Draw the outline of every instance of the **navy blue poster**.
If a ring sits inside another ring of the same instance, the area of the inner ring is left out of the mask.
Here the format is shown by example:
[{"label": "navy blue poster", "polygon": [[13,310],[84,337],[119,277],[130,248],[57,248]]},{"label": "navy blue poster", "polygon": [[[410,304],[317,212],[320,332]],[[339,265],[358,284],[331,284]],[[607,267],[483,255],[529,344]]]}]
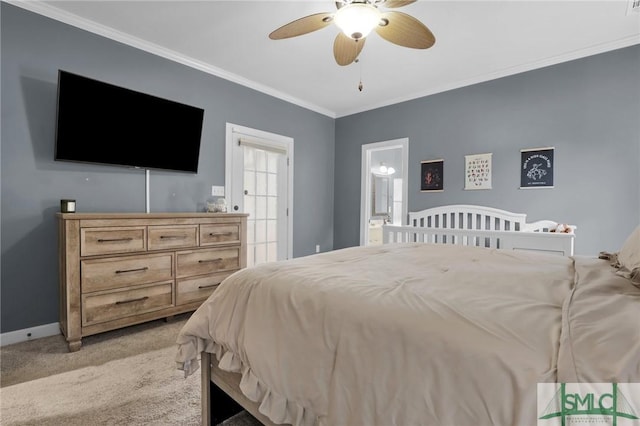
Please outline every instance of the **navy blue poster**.
[{"label": "navy blue poster", "polygon": [[549,188],[554,186],[554,148],[540,148],[534,149],[521,150],[521,188]]}]

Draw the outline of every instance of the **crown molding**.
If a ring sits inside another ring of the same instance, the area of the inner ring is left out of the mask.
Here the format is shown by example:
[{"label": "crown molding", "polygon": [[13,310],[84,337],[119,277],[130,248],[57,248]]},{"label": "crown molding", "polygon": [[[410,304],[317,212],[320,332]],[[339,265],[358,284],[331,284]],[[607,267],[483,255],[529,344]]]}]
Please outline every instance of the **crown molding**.
[{"label": "crown molding", "polygon": [[482,74],[469,79],[462,80],[446,85],[441,86],[425,91],[419,91],[409,96],[393,98],[381,103],[372,104],[360,109],[347,110],[336,113],[336,118],[339,118],[363,112],[432,95],[501,78],[510,76],[574,60],[640,44],[640,35],[635,35],[605,43],[599,44],[585,48],[527,63],[502,69],[494,72]]},{"label": "crown molding", "polygon": [[407,96],[394,98],[381,102],[367,105],[360,108],[340,111],[332,111],[292,96],[288,94],[195,59],[95,22],[61,10],[43,2],[32,0],[0,0],[2,1],[61,22],[122,43],[218,77],[266,94],[290,103],[335,119],[440,93],[513,75],[622,48],[640,44],[640,36],[636,35],[538,60],[480,75],[423,91],[419,91]]},{"label": "crown molding", "polygon": [[335,112],[291,96],[268,86],[263,85],[235,74],[147,41],[135,37],[85,18],[80,17],[39,1],[25,0],[1,0],[1,1],[78,28],[104,37],[184,65],[263,93],[315,112],[334,118],[336,117]]}]

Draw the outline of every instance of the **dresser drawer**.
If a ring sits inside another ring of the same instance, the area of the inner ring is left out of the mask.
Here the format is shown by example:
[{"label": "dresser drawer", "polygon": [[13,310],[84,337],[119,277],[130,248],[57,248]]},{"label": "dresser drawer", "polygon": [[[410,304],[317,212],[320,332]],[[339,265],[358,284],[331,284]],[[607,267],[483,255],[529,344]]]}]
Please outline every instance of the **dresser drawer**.
[{"label": "dresser drawer", "polygon": [[180,305],[195,302],[202,301],[209,297],[221,282],[227,277],[233,273],[231,272],[224,272],[211,275],[194,278],[181,279],[176,282],[176,305]]},{"label": "dresser drawer", "polygon": [[200,245],[205,246],[221,244],[238,243],[240,242],[240,223],[232,223],[230,224],[204,224],[200,225]]},{"label": "dresser drawer", "polygon": [[108,254],[136,252],[146,251],[146,227],[143,226],[139,227],[124,227],[102,228],[81,228],[80,255],[85,256]]},{"label": "dresser drawer", "polygon": [[171,249],[193,247],[197,246],[198,225],[191,225],[177,226],[174,225],[170,226],[148,226],[148,249],[150,250]]},{"label": "dresser drawer", "polygon": [[177,252],[177,277],[187,277],[191,276],[209,274],[218,272],[235,270],[240,267],[240,247],[233,247],[229,248],[207,249],[192,251]]},{"label": "dresser drawer", "polygon": [[134,285],[144,284],[173,279],[173,253],[154,254],[135,256],[124,256],[102,259],[81,260],[81,289],[83,293],[119,288]]},{"label": "dresser drawer", "polygon": [[168,308],[172,306],[172,293],[173,281],[168,282],[138,287],[134,289],[120,290],[87,294],[83,294],[82,299],[82,325],[86,326],[132,316],[137,316],[141,314]]}]

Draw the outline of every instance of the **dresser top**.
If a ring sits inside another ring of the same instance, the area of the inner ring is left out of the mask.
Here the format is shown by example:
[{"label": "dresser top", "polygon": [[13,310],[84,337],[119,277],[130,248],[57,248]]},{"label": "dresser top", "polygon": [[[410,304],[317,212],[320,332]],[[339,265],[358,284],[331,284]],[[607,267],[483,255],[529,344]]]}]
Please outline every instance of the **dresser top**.
[{"label": "dresser top", "polygon": [[218,213],[196,212],[178,212],[140,213],[130,212],[132,213],[122,213],[118,212],[102,213],[95,212],[89,213],[63,213],[59,212],[56,214],[58,218],[69,220],[102,219],[159,219],[182,218],[230,218],[247,217],[248,213]]}]

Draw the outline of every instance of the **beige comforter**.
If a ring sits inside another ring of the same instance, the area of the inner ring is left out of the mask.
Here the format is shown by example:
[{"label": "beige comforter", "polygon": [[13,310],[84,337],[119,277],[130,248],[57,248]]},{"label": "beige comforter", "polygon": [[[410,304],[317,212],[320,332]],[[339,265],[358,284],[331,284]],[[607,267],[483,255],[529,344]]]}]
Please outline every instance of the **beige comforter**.
[{"label": "beige comforter", "polygon": [[189,374],[196,370],[199,351],[215,353],[222,369],[243,373],[242,392],[260,405],[260,411],[277,423],[338,425],[536,425],[536,383],[563,381],[640,381],[640,290],[612,272],[605,261],[460,246],[415,244],[351,248],[242,270],[227,279],[190,319],[178,337],[177,364]]}]

